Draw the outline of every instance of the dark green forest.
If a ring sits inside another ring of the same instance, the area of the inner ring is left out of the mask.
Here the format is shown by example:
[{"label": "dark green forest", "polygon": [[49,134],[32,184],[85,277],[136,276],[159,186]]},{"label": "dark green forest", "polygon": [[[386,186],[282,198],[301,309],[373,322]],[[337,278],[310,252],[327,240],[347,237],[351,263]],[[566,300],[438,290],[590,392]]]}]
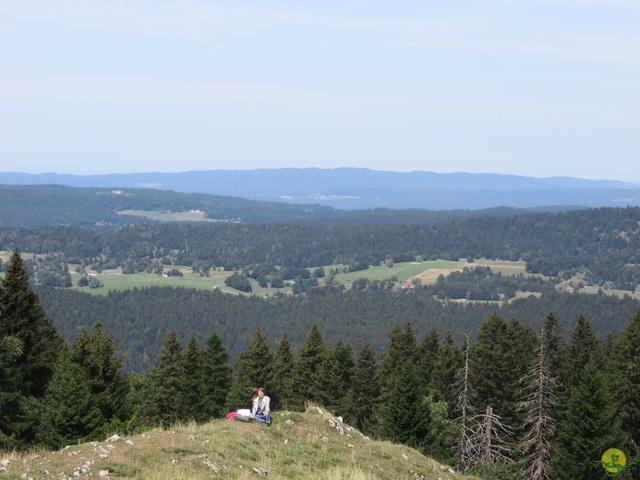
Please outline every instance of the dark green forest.
[{"label": "dark green forest", "polygon": [[[34,292],[18,250],[13,253],[0,288],[0,449],[22,449],[40,445],[55,449],[71,443],[142,431],[154,426],[167,428],[179,421],[205,422],[250,405],[251,387],[265,386],[275,410],[301,410],[308,400],[326,407],[371,437],[404,443],[459,469],[488,479],[581,478],[608,478],[598,460],[612,445],[626,452],[629,458],[637,458],[640,386],[640,309],[635,301],[604,296],[558,293],[548,299],[555,310],[546,310],[548,305],[533,298],[518,302],[522,321],[511,310],[475,312],[480,317],[475,326],[450,323],[455,316],[442,318],[439,312],[448,309],[429,295],[417,296],[415,292],[353,292],[324,297],[294,297],[285,301],[208,294],[219,303],[203,306],[199,316],[229,320],[208,328],[193,329],[175,320],[163,330],[162,346],[148,373],[127,374],[117,340],[110,327],[125,324],[127,313],[96,309],[96,316],[119,317],[112,325],[99,320],[90,327],[78,326],[72,340],[65,341],[47,312],[55,310],[45,297],[54,291]],[[142,305],[130,313],[161,304],[150,315],[160,315],[162,296],[176,302],[197,291],[152,289],[117,294],[101,300]],[[387,322],[370,328],[385,330],[385,342],[375,347],[366,339],[367,319],[380,309]],[[247,341],[230,360],[224,325],[228,321]],[[270,309],[284,305],[293,310],[285,332],[269,323]],[[332,317],[360,332],[362,338],[339,338]],[[300,310],[321,312],[304,325],[294,319]],[[261,320],[242,324],[239,319],[253,308]],[[91,307],[90,303],[70,302],[66,310],[79,312]],[[419,305],[415,312],[398,318],[397,313],[413,302]],[[202,296],[180,305],[187,310],[199,304]],[[453,305],[459,314],[471,305]],[[59,289],[66,299],[75,292]],[[600,324],[599,331],[590,319],[591,314]],[[464,333],[460,342],[452,332]],[[304,300],[326,303],[304,305]]]},{"label": "dark green forest", "polygon": [[410,322],[418,334],[434,327],[440,333],[450,330],[459,344],[466,334],[474,338],[481,323],[495,313],[507,319],[515,318],[522,324],[538,330],[542,319],[551,311],[556,314],[561,335],[568,336],[580,314],[589,319],[597,336],[604,339],[610,334],[617,337],[633,314],[640,308],[640,302],[629,297],[620,299],[614,296],[548,291],[539,298],[532,296],[500,305],[486,302],[470,303],[442,302],[434,298],[428,289],[373,291],[350,291],[319,296],[302,295],[293,297],[265,299],[253,296],[241,296],[183,288],[152,287],[120,292],[111,292],[106,296],[93,296],[86,293],[63,289],[37,288],[42,306],[67,341],[71,340],[81,328],[89,328],[98,321],[112,333],[124,358],[124,367],[128,372],[147,373],[157,360],[163,342],[169,331],[175,330],[180,341],[185,342],[193,335],[201,342],[214,331],[221,337],[233,362],[249,347],[252,334],[258,327],[272,347],[286,332],[293,348],[299,348],[310,328],[316,324],[330,344],[341,340],[357,346],[367,341],[378,354],[388,347],[388,333],[393,326]]}]

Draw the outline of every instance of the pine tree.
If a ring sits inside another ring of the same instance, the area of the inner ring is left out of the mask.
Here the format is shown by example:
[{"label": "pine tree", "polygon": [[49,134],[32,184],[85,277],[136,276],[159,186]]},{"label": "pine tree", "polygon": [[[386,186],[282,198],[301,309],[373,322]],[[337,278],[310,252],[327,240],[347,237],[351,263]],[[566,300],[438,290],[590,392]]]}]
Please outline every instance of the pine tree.
[{"label": "pine tree", "polygon": [[199,382],[199,387],[202,397],[199,403],[202,413],[201,421],[206,421],[211,418],[219,418],[223,417],[226,411],[225,404],[231,385],[231,368],[228,363],[229,357],[221,338],[213,331],[206,341],[204,348],[201,355],[201,362]]},{"label": "pine tree", "polygon": [[14,337],[5,336],[0,338],[0,451],[7,451],[20,446],[18,439],[23,431],[28,425],[23,408],[23,396],[21,392],[21,378],[19,371],[18,359],[22,356],[22,341]]},{"label": "pine tree", "polygon": [[424,388],[421,382],[416,376],[413,362],[405,362],[403,370],[388,398],[380,430],[383,437],[393,442],[404,444],[422,451],[428,443],[431,424],[431,413],[425,401]]},{"label": "pine tree", "polygon": [[495,314],[482,324],[475,344],[471,353],[471,378],[477,397],[471,401],[475,405],[491,405],[493,412],[501,417],[506,426],[522,423],[516,413],[516,404],[520,396],[519,380],[527,373],[535,346],[535,335],[530,328],[521,326],[516,320],[505,322]]},{"label": "pine tree", "polygon": [[371,432],[376,412],[380,405],[381,387],[376,356],[374,351],[370,344],[366,342],[357,354],[356,361],[351,379],[351,387],[347,396],[348,400],[345,410],[345,417],[347,421],[363,432]]},{"label": "pine tree", "polygon": [[268,396],[271,383],[273,380],[273,358],[265,338],[258,328],[254,334],[252,343],[247,351],[241,355],[235,365],[231,385],[227,399],[227,405],[229,409],[234,410],[238,408],[242,408],[249,404],[253,390],[261,387],[265,388]]},{"label": "pine tree", "polygon": [[313,325],[302,346],[296,363],[295,380],[296,389],[303,402],[310,401],[314,402],[319,401],[318,392],[322,385],[320,378],[320,369],[329,354],[329,350],[325,343],[317,326]]},{"label": "pine tree", "polygon": [[338,377],[338,385],[336,395],[336,404],[342,412],[344,409],[346,400],[346,396],[351,385],[351,378],[355,364],[353,348],[350,343],[338,340],[333,351],[333,355],[335,359],[337,368],[336,373]]},{"label": "pine tree", "polygon": [[554,478],[606,479],[604,470],[598,462],[609,448],[624,448],[626,440],[621,430],[621,426],[614,399],[601,364],[597,359],[591,359],[581,371],[577,387],[572,390],[567,411],[559,424],[552,462]]},{"label": "pine tree", "polygon": [[562,331],[560,327],[559,322],[553,312],[550,312],[544,320],[543,325],[545,352],[546,357],[550,375],[559,380],[562,369],[563,363],[563,352],[565,348]]},{"label": "pine tree", "polygon": [[527,432],[521,444],[522,466],[522,480],[548,480],[552,478],[551,461],[552,446],[555,430],[555,424],[551,414],[551,410],[556,401],[554,392],[556,385],[556,379],[552,377],[547,357],[546,342],[548,338],[543,329],[539,336],[539,344],[533,364],[528,374],[522,379],[523,389],[525,393],[523,400],[519,404],[519,408],[525,412],[526,416],[524,428]]},{"label": "pine tree", "polygon": [[341,378],[339,370],[339,365],[336,358],[335,351],[328,349],[327,354],[322,361],[318,369],[317,376],[317,385],[315,391],[316,393],[314,401],[318,403],[338,415],[342,413],[337,411],[339,402],[342,398],[342,387]]},{"label": "pine tree", "polygon": [[44,399],[44,410],[42,414],[36,437],[37,442],[53,449],[58,449],[68,444],[99,438],[98,430],[104,421],[99,409],[94,401],[89,384],[86,379],[80,366],[72,361],[68,352],[64,351],[59,357],[56,363],[54,373]]},{"label": "pine tree", "polygon": [[449,418],[455,418],[455,406],[457,403],[459,393],[456,386],[456,379],[458,372],[463,367],[463,359],[461,351],[457,346],[451,332],[447,330],[438,351],[438,356],[434,364],[434,372],[430,389],[436,401],[442,401],[446,402],[449,408]]},{"label": "pine tree", "polygon": [[301,400],[296,401],[296,394],[294,388],[294,378],[295,362],[290,343],[287,334],[284,334],[278,345],[274,356],[273,365],[273,374],[274,378],[271,389],[272,410],[278,408],[285,410],[292,410],[297,405],[301,404]]},{"label": "pine tree", "polygon": [[183,390],[182,380],[183,376],[182,348],[179,342],[175,331],[170,331],[164,343],[159,361],[154,367],[152,372],[153,386],[153,392],[143,408],[143,415],[146,421],[152,425],[156,425],[164,429],[181,420],[182,416],[180,410],[180,400]]},{"label": "pine tree", "polygon": [[568,344],[564,373],[562,380],[567,390],[571,390],[579,385],[581,372],[589,361],[594,360],[601,363],[604,358],[602,350],[602,346],[595,335],[589,322],[583,315],[580,315]]},{"label": "pine tree", "polygon": [[[633,317],[630,322],[620,336],[615,347],[613,355],[613,384],[617,408],[623,431],[630,437],[634,445],[640,445],[640,309]],[[636,451],[630,453],[637,457],[639,453],[636,446]]]},{"label": "pine tree", "polygon": [[201,423],[206,419],[202,410],[202,404],[203,386],[201,382],[203,376],[201,370],[201,352],[194,335],[192,335],[183,354],[182,361],[182,369],[183,373],[181,390],[181,394],[179,400],[179,409],[181,418],[185,421],[193,421]]},{"label": "pine tree", "polygon": [[417,341],[416,336],[409,322],[407,322],[404,331],[398,326],[394,327],[389,335],[390,341],[388,349],[383,355],[381,364],[382,392],[384,398],[394,389],[397,380],[404,368],[404,364],[409,361],[415,362],[417,350]]},{"label": "pine tree", "polygon": [[438,331],[434,328],[427,330],[417,348],[417,360],[418,372],[422,379],[425,386],[429,386],[432,382],[432,378],[440,345]]},{"label": "pine tree", "polygon": [[117,347],[114,338],[104,331],[101,324],[97,322],[91,334],[84,329],[81,330],[71,347],[70,359],[80,366],[89,384],[94,401],[100,410],[104,419],[108,421],[112,419],[126,420],[126,413],[123,409],[124,402],[128,389],[128,380],[122,369],[123,361],[121,357],[117,355]]},{"label": "pine tree", "polygon": [[63,340],[40,305],[39,299],[30,286],[27,272],[18,250],[14,250],[6,269],[0,292],[0,337],[9,336],[17,338],[22,342],[22,354],[19,360],[22,390],[25,396],[43,397],[49,381],[53,374],[53,368],[58,354],[63,346]]}]

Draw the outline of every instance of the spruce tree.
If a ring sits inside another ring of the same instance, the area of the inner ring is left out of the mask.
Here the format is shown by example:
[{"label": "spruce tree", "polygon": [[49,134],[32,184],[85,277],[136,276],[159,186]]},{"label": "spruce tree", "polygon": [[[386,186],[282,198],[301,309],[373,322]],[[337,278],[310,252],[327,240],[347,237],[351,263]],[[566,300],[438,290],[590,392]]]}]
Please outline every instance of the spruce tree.
[{"label": "spruce tree", "polygon": [[339,365],[336,358],[335,351],[328,349],[327,354],[322,361],[318,369],[317,376],[317,381],[315,401],[327,409],[339,415],[343,412],[336,412],[342,397],[342,379],[339,370]]},{"label": "spruce tree", "polygon": [[199,390],[202,396],[199,404],[202,412],[202,416],[201,420],[206,421],[212,418],[219,418],[223,417],[227,410],[225,406],[226,401],[231,385],[231,368],[228,363],[229,359],[228,354],[221,339],[216,332],[212,332],[207,339],[204,347],[201,351],[201,361],[199,381]]},{"label": "spruce tree", "polygon": [[580,379],[580,375],[586,364],[593,359],[597,362],[602,362],[604,357],[601,344],[595,335],[589,322],[584,315],[580,315],[570,338],[568,345],[564,371],[564,375],[560,378],[568,391],[578,386]]},{"label": "spruce tree", "polygon": [[50,382],[44,399],[44,408],[35,441],[50,448],[57,449],[69,444],[99,438],[99,427],[103,424],[104,420],[91,392],[90,386],[81,367],[72,361],[67,351],[63,351],[56,363],[53,377]]},{"label": "spruce tree", "polygon": [[544,320],[543,325],[545,352],[546,362],[551,376],[559,380],[562,371],[563,361],[563,354],[565,347],[562,331],[557,318],[551,311]]},{"label": "spruce tree", "polygon": [[250,404],[252,393],[256,388],[265,387],[268,396],[271,383],[273,380],[273,356],[263,334],[257,329],[253,336],[253,340],[248,350],[241,355],[235,364],[230,389],[227,398],[227,405],[230,410],[234,410],[240,408],[244,408]]},{"label": "spruce tree", "polygon": [[524,327],[514,320],[505,323],[498,315],[494,314],[482,324],[478,334],[477,341],[472,350],[472,358],[471,378],[477,397],[471,402],[479,407],[490,405],[495,415],[500,416],[505,425],[512,425],[522,423],[516,413],[516,404],[520,397],[519,380],[527,373],[535,346],[535,333],[528,327]]},{"label": "spruce tree", "polygon": [[0,338],[0,451],[7,451],[21,446],[19,439],[24,429],[29,426],[23,408],[24,398],[21,392],[21,378],[18,361],[22,354],[22,341],[14,337],[5,336]]},{"label": "spruce tree", "polygon": [[22,343],[22,353],[18,362],[20,366],[21,384],[25,396],[43,397],[49,381],[53,374],[53,368],[58,354],[61,350],[64,342],[51,321],[45,314],[38,297],[29,285],[29,278],[24,264],[17,248],[12,254],[6,269],[0,292],[0,337],[8,336],[18,338]]},{"label": "spruce tree", "polygon": [[170,331],[163,345],[159,361],[154,367],[152,372],[153,386],[153,392],[143,408],[143,415],[147,423],[158,426],[165,429],[183,419],[180,410],[180,401],[183,391],[183,374],[182,349],[175,331]]},{"label": "spruce tree", "polygon": [[389,335],[390,340],[388,349],[383,355],[381,365],[381,373],[383,392],[383,397],[386,397],[394,388],[397,380],[404,368],[404,364],[409,361],[415,362],[417,350],[417,341],[416,336],[409,322],[407,322],[404,331],[398,326],[393,327]]},{"label": "spruce tree", "polygon": [[[640,309],[633,317],[630,322],[620,336],[615,347],[613,355],[613,385],[618,413],[623,431],[630,437],[634,445],[640,445]],[[640,452],[637,446],[634,452],[628,452],[637,458]]]},{"label": "spruce tree", "polygon": [[182,369],[183,373],[182,380],[181,393],[179,401],[179,408],[181,418],[186,421],[193,421],[201,423],[205,420],[201,405],[203,392],[201,381],[202,377],[201,370],[201,352],[194,335],[192,335],[183,354],[182,363]]},{"label": "spruce tree", "polygon": [[443,341],[438,350],[438,355],[434,365],[434,373],[432,376],[430,390],[433,393],[434,401],[443,401],[447,403],[449,412],[449,418],[456,418],[455,409],[459,394],[456,384],[456,380],[458,372],[463,366],[463,357],[461,351],[457,346],[451,332],[447,331],[444,336]]},{"label": "spruce tree", "polygon": [[415,368],[412,362],[405,362],[402,372],[389,396],[380,427],[380,432],[384,438],[397,443],[402,443],[422,451],[428,443],[431,424],[431,413],[425,400],[425,391],[421,381],[416,377]]},{"label": "spruce tree", "polygon": [[124,403],[128,390],[128,380],[122,369],[123,360],[117,353],[117,347],[114,338],[103,330],[101,323],[97,323],[91,334],[83,328],[78,335],[71,347],[70,359],[80,366],[89,384],[94,401],[100,410],[105,421],[114,420],[126,420],[126,413],[123,409]]},{"label": "spruce tree", "polygon": [[336,396],[337,400],[336,403],[340,408],[344,407],[347,393],[351,385],[351,377],[355,364],[353,348],[350,343],[338,340],[334,349],[333,348],[333,353],[336,363],[338,380],[338,384]]},{"label": "spruce tree", "polygon": [[357,355],[355,365],[351,379],[351,387],[347,396],[348,400],[345,410],[345,417],[349,423],[353,424],[357,428],[364,432],[371,433],[376,413],[380,405],[381,385],[375,352],[369,343],[365,342]]},{"label": "spruce tree", "polygon": [[440,345],[438,331],[434,328],[432,328],[426,331],[417,348],[417,362],[418,372],[422,379],[425,386],[431,385],[436,359],[437,361],[439,347]]},{"label": "spruce tree", "polygon": [[305,401],[310,401],[315,402],[319,401],[318,393],[322,385],[320,378],[320,370],[323,363],[329,354],[329,350],[325,343],[317,325],[313,325],[302,346],[296,363],[295,380],[296,389],[303,403],[300,407],[303,407]]},{"label": "spruce tree", "polygon": [[601,362],[596,359],[591,359],[578,375],[578,386],[571,391],[567,412],[558,424],[557,439],[553,452],[552,463],[554,478],[581,479],[607,479],[602,465],[598,463],[604,453],[611,448],[623,449],[627,442],[622,431],[616,404]]},{"label": "spruce tree", "polygon": [[287,334],[284,334],[282,338],[278,343],[273,362],[273,375],[274,379],[271,389],[271,400],[273,404],[272,409],[279,408],[285,410],[291,410],[302,401],[296,401],[296,393],[294,389],[294,379],[295,361]]}]

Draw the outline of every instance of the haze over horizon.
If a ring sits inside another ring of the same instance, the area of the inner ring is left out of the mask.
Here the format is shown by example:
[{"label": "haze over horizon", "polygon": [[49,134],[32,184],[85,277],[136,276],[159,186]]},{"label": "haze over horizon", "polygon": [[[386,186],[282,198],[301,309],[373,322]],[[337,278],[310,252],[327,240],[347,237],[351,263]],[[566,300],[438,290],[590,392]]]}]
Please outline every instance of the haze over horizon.
[{"label": "haze over horizon", "polygon": [[441,4],[402,0],[393,4],[376,0],[330,1],[314,4],[286,1],[148,1],[6,0],[0,4],[0,172],[95,174],[291,168],[367,168],[378,171],[507,174],[540,178],[561,177],[639,183],[640,119],[640,2],[627,0],[454,0]]}]

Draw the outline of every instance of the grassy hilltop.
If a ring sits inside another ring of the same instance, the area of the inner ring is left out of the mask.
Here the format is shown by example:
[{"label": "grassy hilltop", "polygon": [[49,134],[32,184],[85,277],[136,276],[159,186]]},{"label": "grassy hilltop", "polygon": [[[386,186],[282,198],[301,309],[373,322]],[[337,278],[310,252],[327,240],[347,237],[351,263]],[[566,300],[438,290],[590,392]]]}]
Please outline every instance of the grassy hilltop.
[{"label": "grassy hilltop", "polygon": [[408,447],[369,439],[320,408],[312,406],[304,413],[274,412],[273,426],[222,419],[202,425],[178,425],[167,431],[157,429],[129,437],[113,437],[103,442],[93,442],[69,446],[57,452],[42,452],[26,454],[0,454],[0,471],[3,478],[12,479],[28,478],[37,479],[85,478],[154,480],[237,479],[247,479],[265,476],[274,479],[348,479],[355,480],[384,479],[471,480],[476,477],[463,476]]}]

